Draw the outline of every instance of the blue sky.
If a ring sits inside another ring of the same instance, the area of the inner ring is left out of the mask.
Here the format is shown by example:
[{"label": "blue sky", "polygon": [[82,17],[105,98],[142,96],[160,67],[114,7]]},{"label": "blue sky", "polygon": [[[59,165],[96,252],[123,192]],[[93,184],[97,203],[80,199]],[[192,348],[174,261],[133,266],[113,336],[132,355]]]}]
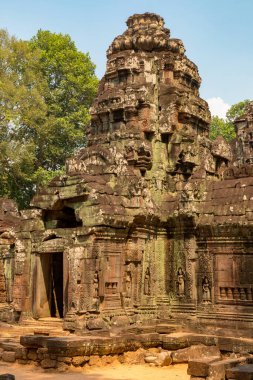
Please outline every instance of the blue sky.
[{"label": "blue sky", "polygon": [[213,103],[219,108],[224,110],[228,106],[246,98],[253,99],[253,0],[110,0],[0,0],[0,27],[8,29],[9,33],[23,39],[30,39],[40,28],[55,32],[68,33],[76,43],[77,47],[84,52],[89,52],[91,57],[97,68],[97,75],[101,78],[105,70],[106,51],[112,40],[126,29],[125,20],[134,13],[153,12],[160,14],[165,20],[166,25],[171,31],[171,37],[183,39],[187,56],[198,65],[200,74],[202,78],[201,95],[205,100],[214,99]]}]

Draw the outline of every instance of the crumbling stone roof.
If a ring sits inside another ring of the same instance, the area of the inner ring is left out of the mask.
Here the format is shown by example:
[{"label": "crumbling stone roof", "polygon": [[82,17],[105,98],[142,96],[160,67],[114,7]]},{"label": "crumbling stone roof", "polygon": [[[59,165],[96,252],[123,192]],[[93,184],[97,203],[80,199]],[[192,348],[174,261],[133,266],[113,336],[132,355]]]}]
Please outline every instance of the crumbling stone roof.
[{"label": "crumbling stone roof", "polygon": [[92,120],[87,132],[87,147],[66,162],[66,175],[54,179],[46,189],[41,189],[33,199],[32,205],[47,210],[56,210],[65,207],[73,207],[77,220],[81,221],[83,226],[98,225],[127,225],[140,217],[156,220],[167,218],[163,213],[164,202],[170,197],[175,199],[178,189],[183,188],[185,180],[201,170],[218,177],[215,161],[217,156],[222,161],[229,161],[231,157],[229,148],[225,141],[212,143],[208,138],[210,115],[207,103],[199,97],[199,88],[201,81],[196,65],[186,57],[183,43],[178,39],[171,39],[169,30],[165,28],[163,18],[152,13],[146,13],[142,15],[137,14],[130,17],[127,22],[128,29],[113,41],[107,52],[108,61],[105,76],[101,81],[98,94],[91,108]]}]

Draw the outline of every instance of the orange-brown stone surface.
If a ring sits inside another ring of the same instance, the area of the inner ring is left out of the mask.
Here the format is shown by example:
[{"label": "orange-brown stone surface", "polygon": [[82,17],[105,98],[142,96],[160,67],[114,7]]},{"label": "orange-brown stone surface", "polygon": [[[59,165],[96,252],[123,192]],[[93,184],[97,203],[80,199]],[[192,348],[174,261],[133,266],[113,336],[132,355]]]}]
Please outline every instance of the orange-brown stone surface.
[{"label": "orange-brown stone surface", "polygon": [[172,318],[198,328],[223,326],[225,317],[227,329],[251,329],[253,307],[253,254],[252,250],[253,186],[251,150],[252,103],[244,116],[236,121],[237,140],[232,148],[221,136],[212,142],[209,138],[210,113],[206,102],[199,97],[200,77],[196,65],[187,58],[182,41],[171,37],[160,16],[149,13],[131,16],[127,22],[127,30],[113,41],[107,52],[107,67],[91,110],[91,121],[87,134],[87,146],[66,162],[66,174],[53,179],[47,187],[38,191],[31,203],[32,209],[18,213],[13,205],[5,212],[4,200],[0,205],[0,319],[56,317],[64,318],[65,328],[73,331],[105,333],[109,329],[123,330],[126,326],[151,325],[157,322],[167,322]]}]

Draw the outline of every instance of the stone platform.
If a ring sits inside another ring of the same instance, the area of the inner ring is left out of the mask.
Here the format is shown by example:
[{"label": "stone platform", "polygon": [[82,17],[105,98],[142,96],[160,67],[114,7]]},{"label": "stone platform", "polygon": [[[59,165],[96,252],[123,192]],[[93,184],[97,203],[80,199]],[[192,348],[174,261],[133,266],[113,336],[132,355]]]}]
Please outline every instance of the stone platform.
[{"label": "stone platform", "polygon": [[[135,364],[153,360],[154,365],[164,365],[160,363],[174,364],[178,363],[189,362],[189,374],[195,379],[222,380],[221,373],[240,364],[249,365],[253,351],[253,339],[249,338],[229,337],[218,335],[208,335],[191,332],[184,332],[179,325],[162,323],[151,326],[141,326],[123,329],[119,331],[112,331],[103,336],[88,334],[82,335],[71,334],[59,328],[61,321],[54,321],[49,319],[40,321],[27,321],[22,325],[13,326],[5,324],[1,325],[0,346],[0,356],[2,361],[9,362],[16,362],[20,364],[36,364],[45,369],[53,368],[61,371],[65,371],[74,366],[95,365],[111,363],[115,360],[123,361],[130,357],[134,358]],[[210,376],[211,371],[219,374]]]}]

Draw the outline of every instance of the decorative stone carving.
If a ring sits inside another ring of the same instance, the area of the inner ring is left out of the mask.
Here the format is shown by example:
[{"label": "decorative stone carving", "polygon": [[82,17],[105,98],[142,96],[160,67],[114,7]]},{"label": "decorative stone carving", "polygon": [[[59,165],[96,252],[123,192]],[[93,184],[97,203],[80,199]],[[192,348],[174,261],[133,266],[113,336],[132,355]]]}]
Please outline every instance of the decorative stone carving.
[{"label": "decorative stone carving", "polygon": [[177,276],[177,293],[179,297],[183,297],[185,294],[185,276],[183,271],[181,267],[178,269]]},{"label": "decorative stone carving", "polygon": [[126,297],[131,298],[132,296],[132,276],[131,272],[128,271],[126,274]]},{"label": "decorative stone carving", "polygon": [[149,266],[146,270],[144,280],[144,294],[149,296],[151,293],[151,284],[150,271]]},{"label": "decorative stone carving", "polygon": [[99,280],[98,273],[97,270],[94,274],[93,283],[93,298],[97,298],[98,297],[99,287]]},{"label": "decorative stone carving", "polygon": [[[0,199],[0,320],[16,320],[22,315],[41,317],[55,316],[55,302],[64,322],[64,326],[71,331],[106,327],[122,321],[158,323],[170,317],[188,322],[217,325],[224,320],[224,309],[229,315],[230,328],[238,327],[242,321],[245,329],[252,324],[251,318],[253,303],[253,256],[252,252],[253,188],[252,102],[241,118],[235,121],[237,141],[231,146],[219,136],[213,143],[209,138],[210,114],[207,103],[198,95],[201,82],[197,66],[187,58],[182,41],[171,37],[161,17],[151,13],[132,15],[127,22],[127,30],[113,41],[107,52],[107,67],[91,109],[91,121],[87,129],[87,145],[66,161],[66,174],[54,178],[45,188],[38,190],[31,203],[33,209],[20,212],[10,200]],[[210,313],[206,319],[204,304],[210,304]]]},{"label": "decorative stone carving", "polygon": [[202,297],[203,303],[210,303],[211,301],[211,290],[209,281],[207,277],[205,276],[202,282],[202,286],[203,298]]}]

